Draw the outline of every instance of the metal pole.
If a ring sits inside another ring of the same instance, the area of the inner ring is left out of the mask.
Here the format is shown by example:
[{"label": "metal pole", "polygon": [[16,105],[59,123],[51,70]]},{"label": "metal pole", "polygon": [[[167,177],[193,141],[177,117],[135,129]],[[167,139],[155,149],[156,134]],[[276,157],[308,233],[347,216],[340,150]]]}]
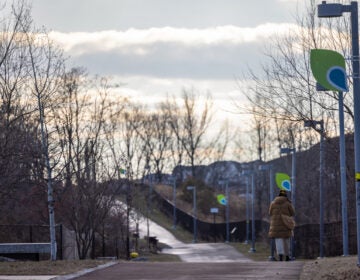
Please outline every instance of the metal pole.
[{"label": "metal pole", "polygon": [[355,168],[355,177],[356,199],[357,232],[357,238],[358,266],[360,266],[360,110],[360,92],[359,69],[359,40],[358,17],[358,5],[357,1],[352,1],[351,5],[333,4],[326,4],[326,1],[322,1],[322,4],[318,5],[318,17],[341,17],[343,12],[351,12],[351,28],[352,50],[353,89],[354,111],[354,146]]},{"label": "metal pole", "polygon": [[[292,183],[292,187],[291,185],[292,191],[292,203],[295,210],[296,206],[296,152],[295,143],[294,146],[292,150],[292,179],[291,177]],[[291,258],[294,259],[295,259],[295,234],[291,239]]]},{"label": "metal pole", "polygon": [[173,178],[173,229],[176,229],[176,178]]},{"label": "metal pole", "polygon": [[320,250],[320,258],[324,258],[324,250],[323,246],[324,236],[324,195],[323,190],[324,186],[323,185],[324,165],[324,130],[323,121],[320,121],[321,131],[320,130],[321,135],[320,144],[320,238],[319,242]]},{"label": "metal pole", "polygon": [[227,243],[230,241],[229,234],[230,236],[229,231],[229,203],[230,203],[228,187],[228,180],[226,180],[226,186],[225,184],[226,192],[226,241]]},{"label": "metal pole", "polygon": [[246,237],[245,244],[248,244],[249,240],[249,230],[250,232],[249,225],[249,177],[247,177],[246,186]]},{"label": "metal pole", "polygon": [[270,189],[269,194],[270,204],[273,201],[274,197],[274,192],[273,194],[274,186],[274,174],[272,166],[271,165],[269,172],[270,179],[269,177],[270,183],[269,185]]},{"label": "metal pole", "polygon": [[[270,166],[270,168],[269,172],[270,176],[269,181],[270,179],[269,190],[269,194],[270,204],[273,201],[274,197],[273,193],[273,189],[274,175],[272,166]],[[275,260],[275,242],[274,238],[271,238],[270,244],[271,248],[271,256],[268,258],[273,261]]]},{"label": "metal pole", "polygon": [[151,208],[151,204],[152,186],[152,178],[150,174],[150,167],[149,170],[148,178],[149,182],[149,193],[147,207],[147,240],[148,250],[150,253],[150,222]]},{"label": "metal pole", "polygon": [[346,168],[346,156],[344,128],[344,120],[343,97],[343,92],[339,92],[339,115],[340,137],[340,164],[341,186],[341,190],[342,212],[342,220],[343,242],[343,256],[349,256],[348,245],[348,227],[347,204],[347,191]]},{"label": "metal pole", "polygon": [[252,246],[249,252],[256,252],[255,245],[255,188],[254,175],[253,172],[251,176],[252,180]]},{"label": "metal pole", "polygon": [[[127,260],[130,260],[130,211],[131,213],[130,204],[130,196],[129,191],[130,193],[130,186],[128,181],[127,190],[126,198],[127,202],[127,221],[126,238],[126,254]],[[149,241],[149,228],[148,230],[148,243]]]},{"label": "metal pole", "polygon": [[351,19],[352,41],[352,62],[353,74],[354,116],[354,125],[355,129],[354,134],[355,165],[355,176],[356,180],[355,184],[356,190],[356,201],[357,223],[357,242],[358,262],[358,266],[360,266],[360,111],[360,94],[359,71],[359,41],[358,18],[358,3],[355,1],[351,1]]},{"label": "metal pole", "polygon": [[194,212],[194,221],[193,219],[194,223],[194,243],[198,242],[197,241],[197,216],[196,218],[197,214],[196,201],[196,188],[194,185],[193,194]]},{"label": "metal pole", "polygon": [[149,192],[149,199],[148,197],[149,203],[149,210],[151,216],[152,213],[152,200],[153,184],[153,179],[152,175],[150,175],[150,179]]},{"label": "metal pole", "polygon": [[292,187],[292,203],[295,210],[296,206],[296,151],[295,146],[292,150],[292,177],[291,175],[292,184],[291,189]]},{"label": "metal pole", "polygon": [[216,243],[217,242],[216,239],[216,213],[213,213],[213,219],[214,233],[214,242]]}]

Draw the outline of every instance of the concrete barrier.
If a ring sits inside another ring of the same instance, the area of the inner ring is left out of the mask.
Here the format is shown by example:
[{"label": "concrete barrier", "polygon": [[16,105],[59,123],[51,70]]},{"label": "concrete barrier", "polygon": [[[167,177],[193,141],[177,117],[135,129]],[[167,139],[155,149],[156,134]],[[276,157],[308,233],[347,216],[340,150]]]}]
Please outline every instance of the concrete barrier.
[{"label": "concrete barrier", "polygon": [[50,253],[51,251],[51,244],[49,243],[0,243],[0,254],[21,254],[46,253]]}]

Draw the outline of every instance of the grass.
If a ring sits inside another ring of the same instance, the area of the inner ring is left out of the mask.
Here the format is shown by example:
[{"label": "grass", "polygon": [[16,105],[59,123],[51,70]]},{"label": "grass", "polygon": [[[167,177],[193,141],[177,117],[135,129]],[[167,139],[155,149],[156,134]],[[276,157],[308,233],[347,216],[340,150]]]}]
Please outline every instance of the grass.
[{"label": "grass", "polygon": [[74,273],[84,269],[95,267],[106,263],[106,261],[100,260],[72,260],[62,261],[58,260],[59,261],[27,261],[5,262],[0,262],[0,275],[64,275]]},{"label": "grass", "polygon": [[147,261],[154,262],[181,262],[181,260],[178,256],[169,254],[157,253],[148,253],[146,252],[141,254],[141,257],[143,257],[147,259]]},{"label": "grass", "polygon": [[[62,275],[71,274],[85,269],[97,267],[98,266],[109,262],[105,260],[59,260],[57,261],[42,261],[36,262],[32,261],[0,262],[0,275]],[[180,226],[173,230],[173,220],[162,213],[154,206],[150,218],[150,219],[166,229],[174,235],[179,240],[185,243],[191,243],[193,239],[193,234]],[[256,244],[256,253],[251,253],[247,252],[251,249],[251,244],[229,243],[247,257],[256,260],[266,260],[269,254],[269,249],[267,244],[262,244],[260,243]],[[178,256],[160,253],[142,252],[140,256],[151,262],[180,262],[181,260]],[[166,244],[159,244],[160,248],[165,248]]]},{"label": "grass", "polygon": [[191,243],[193,239],[193,234],[186,230],[182,227],[178,225],[175,230],[173,227],[173,220],[159,211],[158,209],[153,209],[150,219],[170,232],[179,240],[185,243]]},{"label": "grass", "polygon": [[[182,226],[178,225],[175,230],[173,227],[173,219],[162,213],[157,206],[154,199],[151,206],[151,214],[149,215],[149,219],[161,226],[170,232],[179,240],[185,243],[190,243],[193,239],[193,234],[186,230]],[[141,192],[137,193],[137,204],[141,206],[147,205],[148,201],[147,192]],[[144,217],[147,215],[146,208],[138,208],[137,211],[141,212]],[[166,190],[172,190],[168,186],[164,187],[154,186],[154,189],[158,190],[158,188]],[[123,198],[119,198],[120,200]]]},{"label": "grass", "polygon": [[[108,263],[110,261],[102,260],[58,260],[56,261],[26,261],[4,262],[0,262],[0,275],[65,275],[74,273],[85,269],[94,268],[100,265]],[[147,261],[154,262],[180,262],[180,258],[178,256],[165,254],[143,253],[141,257],[144,257]]]},{"label": "grass", "polygon": [[[56,261],[27,261],[5,262],[0,262],[0,275],[62,275],[71,274],[85,269],[97,267],[98,266],[109,262],[105,260],[58,260]],[[177,230],[172,229],[170,219],[155,209],[152,213],[151,219],[163,226],[173,233],[181,240],[186,240],[191,241],[192,235],[186,231],[180,228],[176,229]],[[164,254],[160,253],[141,252],[140,258],[141,257],[145,258],[147,262],[179,262],[181,261],[179,257],[175,255]],[[164,249],[167,245],[159,243],[159,247]]]}]

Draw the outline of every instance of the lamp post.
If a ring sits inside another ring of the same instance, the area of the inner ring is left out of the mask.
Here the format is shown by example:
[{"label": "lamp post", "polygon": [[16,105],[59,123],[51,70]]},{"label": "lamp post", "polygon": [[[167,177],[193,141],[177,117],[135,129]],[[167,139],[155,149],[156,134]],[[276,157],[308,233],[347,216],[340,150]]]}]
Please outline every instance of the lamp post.
[{"label": "lamp post", "polygon": [[255,184],[254,171],[248,170],[244,170],[242,175],[246,175],[251,176],[251,182],[252,196],[251,205],[252,221],[251,226],[252,224],[252,231],[251,229],[252,235],[252,246],[249,252],[252,253],[256,252],[255,245],[255,205]]},{"label": "lamp post", "polygon": [[[280,154],[288,154],[292,153],[292,163],[291,182],[291,198],[294,209],[296,210],[296,149],[295,147],[293,148],[280,148]],[[292,240],[291,245],[291,258],[294,259],[295,259],[295,240],[294,236],[290,239]]]},{"label": "lamp post", "polygon": [[147,213],[146,217],[147,227],[147,243],[148,251],[150,251],[150,222],[151,204],[152,186],[152,178],[150,172],[150,166],[148,163],[145,167],[145,168],[147,172],[147,178],[149,186],[149,195],[147,201]]},{"label": "lamp post", "polygon": [[225,242],[228,243],[230,240],[229,220],[229,205],[230,201],[229,196],[228,183],[228,179],[221,179],[223,180],[219,180],[219,184],[225,184],[225,188],[226,204],[226,238]]},{"label": "lamp post", "polygon": [[216,244],[216,233],[217,235],[216,230],[216,215],[218,212],[218,208],[211,208],[210,211],[211,214],[212,212],[213,216],[213,221],[214,237],[214,241]]},{"label": "lamp post", "polygon": [[348,226],[347,203],[347,190],[346,167],[346,151],[345,144],[344,123],[344,119],[343,96],[343,92],[339,91],[338,93],[339,99],[339,115],[340,137],[340,166],[341,188],[342,212],[342,222],[343,244],[343,256],[349,256],[348,233]]},{"label": "lamp post", "polygon": [[356,204],[357,220],[357,238],[358,266],[360,266],[360,195],[360,110],[360,91],[359,68],[359,40],[358,17],[358,4],[356,1],[352,1],[350,5],[345,5],[338,3],[333,3],[329,4],[322,0],[322,4],[318,5],[318,17],[341,17],[344,12],[350,12],[351,22],[352,51],[353,86],[354,114],[354,135],[355,169]]},{"label": "lamp post", "polygon": [[280,148],[280,154],[288,154],[292,153],[292,165],[291,182],[291,195],[292,203],[295,210],[296,208],[296,149],[295,147],[293,148]]},{"label": "lamp post", "polygon": [[[338,91],[338,96],[339,102],[338,100],[339,116],[339,137],[340,159],[340,171],[341,185],[342,217],[342,224],[343,246],[343,256],[349,256],[348,233],[348,226],[347,203],[347,190],[346,167],[346,151],[345,144],[344,121],[344,114],[343,95],[343,91]],[[316,91],[327,91],[327,89],[322,86],[317,82],[316,87]]]},{"label": "lamp post", "polygon": [[197,241],[197,217],[196,200],[196,186],[187,186],[187,190],[192,190],[193,192],[193,243],[196,243]]},{"label": "lamp post", "polygon": [[176,219],[177,221],[176,216],[176,177],[174,176],[172,176],[171,179],[173,186],[173,229],[176,229]]},{"label": "lamp post", "polygon": [[246,176],[246,197],[246,229],[245,244],[248,244],[250,238],[249,237],[249,231],[250,233],[249,224],[249,191],[249,178],[250,177]]},{"label": "lamp post", "polygon": [[[260,165],[259,168],[260,171],[264,171],[269,170],[269,199],[270,203],[269,204],[273,201],[274,197],[273,188],[274,177],[273,170],[273,165],[269,164],[265,164],[267,165]],[[270,244],[271,252],[271,256],[270,254],[269,259],[270,261],[274,261],[276,260],[274,254],[275,256],[275,247],[274,240],[275,239],[271,238]]]},{"label": "lamp post", "polygon": [[310,127],[314,129],[318,132],[319,132],[321,137],[320,140],[320,176],[319,183],[320,199],[319,204],[320,202],[320,237],[319,241],[320,253],[320,258],[324,257],[323,243],[324,237],[324,194],[323,185],[324,163],[324,129],[323,120],[319,121],[311,120],[308,120],[304,121],[304,127]]}]

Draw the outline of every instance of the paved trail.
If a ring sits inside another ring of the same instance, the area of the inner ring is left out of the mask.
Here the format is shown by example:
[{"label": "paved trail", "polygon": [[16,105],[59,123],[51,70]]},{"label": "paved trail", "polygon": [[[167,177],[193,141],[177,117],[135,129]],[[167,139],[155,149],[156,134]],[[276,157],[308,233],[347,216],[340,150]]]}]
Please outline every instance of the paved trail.
[{"label": "paved trail", "polygon": [[[210,243],[188,244],[179,241],[168,231],[154,223],[151,223],[150,230],[150,235],[158,237],[159,241],[170,246],[172,248],[164,250],[164,253],[175,254],[181,258],[182,262],[163,263],[141,262],[121,262],[105,268],[92,270],[87,270],[73,275],[61,276],[56,277],[55,279],[62,280],[74,279],[83,280],[116,280],[120,279],[133,280],[198,280],[210,279],[208,280],[246,279],[253,280],[257,279],[272,280],[284,279],[287,280],[298,280],[304,263],[300,261],[290,262],[272,262],[268,261],[260,262],[256,262],[249,259],[237,251],[231,246],[225,243]],[[33,279],[42,280],[54,279],[53,276],[45,276],[42,278],[35,276],[30,276],[22,278],[15,278],[18,276],[14,276],[9,278],[0,278],[1,279],[20,279],[25,280]],[[143,236],[147,235],[147,227],[140,227],[140,234]]]},{"label": "paved trail", "polygon": [[[183,262],[162,263],[144,262],[123,262],[104,269],[94,271],[74,279],[83,280],[99,280],[97,279],[108,280],[122,279],[131,280],[161,280],[165,279],[178,280],[188,280],[207,279],[211,280],[244,279],[262,279],[270,280],[274,279],[294,280],[299,278],[304,263],[299,261],[291,262],[257,262],[250,260],[226,243],[208,243],[186,244],[176,239],[170,232],[151,222],[151,235],[157,236],[160,242],[165,243],[172,248],[163,250],[164,253],[178,255]],[[145,236],[146,229],[140,229]]]},{"label": "paved trail", "polygon": [[293,280],[298,280],[304,263],[299,261],[291,262],[255,262],[247,258],[236,250],[231,246],[225,243],[212,243],[186,244],[179,241],[169,232],[155,224],[151,224],[151,235],[157,236],[161,242],[173,247],[164,251],[164,253],[175,254],[179,256],[183,262],[179,263],[158,263],[136,262],[125,262],[114,265],[105,269],[95,271],[75,279],[82,280],[113,280],[118,279],[135,280],[188,280],[207,279],[211,280],[244,279],[253,279],[276,280],[280,279]]},{"label": "paved trail", "polygon": [[281,279],[288,280],[298,280],[303,264],[300,262],[241,262],[239,263],[234,262],[230,263],[121,263],[105,269],[92,272],[76,279],[79,280],[96,280],[100,279],[105,280],[116,280],[120,279],[133,280],[161,280],[165,279],[170,280],[188,280],[207,279],[211,280],[244,279],[252,279],[277,280]]}]

